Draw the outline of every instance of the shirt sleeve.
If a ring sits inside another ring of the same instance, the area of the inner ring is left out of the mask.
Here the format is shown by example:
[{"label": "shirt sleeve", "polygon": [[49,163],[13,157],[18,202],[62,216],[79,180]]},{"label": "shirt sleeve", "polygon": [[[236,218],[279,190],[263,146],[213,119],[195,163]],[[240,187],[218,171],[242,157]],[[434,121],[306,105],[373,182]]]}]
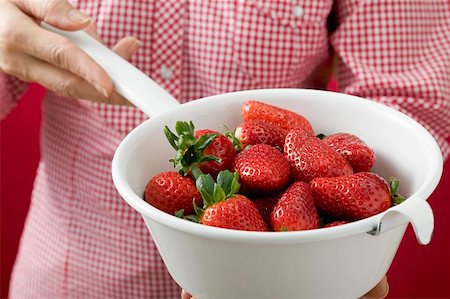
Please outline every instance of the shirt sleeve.
[{"label": "shirt sleeve", "polygon": [[28,84],[14,77],[6,75],[6,74],[0,71],[0,120],[3,120],[16,105],[27,88]]},{"label": "shirt sleeve", "polygon": [[337,0],[335,6],[337,27],[330,37],[330,43],[337,55],[337,63],[336,78],[339,91],[375,100],[395,108],[417,120],[434,136],[441,148],[444,158],[448,157],[450,153],[449,139],[450,135],[450,49],[450,1],[446,0],[437,1],[425,0],[421,1],[413,0],[398,1],[386,0]]}]

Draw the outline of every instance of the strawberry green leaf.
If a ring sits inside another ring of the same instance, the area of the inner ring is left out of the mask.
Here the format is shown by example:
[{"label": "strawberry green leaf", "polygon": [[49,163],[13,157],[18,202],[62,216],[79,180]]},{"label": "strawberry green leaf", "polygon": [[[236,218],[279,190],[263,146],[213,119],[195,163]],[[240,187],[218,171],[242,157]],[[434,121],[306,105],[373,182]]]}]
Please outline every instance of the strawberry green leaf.
[{"label": "strawberry green leaf", "polygon": [[180,135],[188,133],[188,134],[192,132],[193,134],[194,130],[194,127],[192,121],[188,122],[190,123],[183,121],[177,121],[175,127],[176,132]]},{"label": "strawberry green leaf", "polygon": [[193,150],[193,148],[188,148],[184,153],[179,151],[177,154],[177,157],[181,163],[182,166],[186,166],[189,167],[191,166],[191,162],[195,155],[195,153]]},{"label": "strawberry green leaf", "polygon": [[391,177],[390,180],[390,189],[392,204],[394,206],[399,204],[406,200],[406,198],[401,195],[398,194],[398,190],[399,188],[400,182],[397,178],[393,177]]},{"label": "strawberry green leaf", "polygon": [[203,174],[203,173],[198,167],[194,165],[191,169],[192,173],[193,176],[195,180],[197,180],[199,176]]},{"label": "strawberry green leaf", "polygon": [[319,215],[319,227],[324,227],[326,224],[330,222],[330,220],[327,216],[323,215]]},{"label": "strawberry green leaf", "polygon": [[391,194],[396,194],[398,192],[399,184],[400,184],[399,180],[394,177],[391,177],[390,180],[390,188]]},{"label": "strawberry green leaf", "polygon": [[214,203],[214,188],[215,182],[213,178],[210,174],[201,174],[196,181],[196,184],[197,188],[202,196],[204,208],[208,207]]},{"label": "strawberry green leaf", "polygon": [[204,156],[199,159],[199,162],[210,161],[214,161],[220,163],[221,161],[221,159],[217,157],[212,155],[207,155],[209,156]]},{"label": "strawberry green leaf", "polygon": [[321,133],[319,134],[317,134],[316,137],[322,140],[326,137],[326,135]]},{"label": "strawberry green leaf", "polygon": [[204,211],[205,210],[197,206],[196,201],[195,203],[195,199],[193,199],[193,204],[194,210],[197,216],[197,218],[196,216],[197,220],[198,224],[200,221],[198,221],[202,218]]},{"label": "strawberry green leaf", "polygon": [[238,191],[240,186],[238,182],[238,178],[239,176],[237,172],[232,173],[228,170],[223,171],[219,172],[216,183],[213,178],[210,174],[200,174],[196,180],[196,184],[197,188],[202,196],[203,200],[203,208],[206,209],[212,205],[231,197]]},{"label": "strawberry green leaf", "polygon": [[165,126],[163,130],[164,134],[165,134],[167,139],[171,145],[175,150],[178,150],[178,137],[167,127],[169,126]]},{"label": "strawberry green leaf", "polygon": [[231,185],[231,189],[229,194],[229,198],[230,197],[235,194],[239,192],[240,187],[239,178],[239,174],[237,171],[233,173],[233,177]]},{"label": "strawberry green leaf", "polygon": [[175,216],[179,218],[183,218],[184,216],[184,209],[181,209],[175,212]]},{"label": "strawberry green leaf", "polygon": [[194,215],[188,215],[184,216],[184,219],[187,220],[197,223],[199,223],[198,216]]},{"label": "strawberry green leaf", "polygon": [[213,193],[214,203],[218,203],[226,199],[226,195],[223,189],[220,185],[216,184],[215,183]]},{"label": "strawberry green leaf", "polygon": [[283,150],[280,146],[276,145],[278,146],[274,146],[278,151],[283,152]]},{"label": "strawberry green leaf", "polygon": [[182,150],[188,150],[190,147],[192,143],[192,138],[193,137],[182,134],[180,135],[179,136],[179,140],[178,145],[179,143],[179,149]]},{"label": "strawberry green leaf", "polygon": [[237,138],[233,132],[231,132],[227,126],[223,125],[226,129],[226,131],[224,134],[231,142],[233,145],[236,151],[236,152],[240,153],[238,152],[242,151],[242,146],[241,141]]},{"label": "strawberry green leaf", "polygon": [[217,184],[221,186],[224,192],[226,193],[227,197],[229,197],[231,191],[231,187],[233,179],[233,172],[232,174],[229,170],[220,171],[217,177]]},{"label": "strawberry green leaf", "polygon": [[225,193],[227,199],[231,197],[239,191],[240,185],[238,181],[239,179],[239,173],[237,172],[231,172],[228,170],[224,170],[219,173],[217,177],[217,184],[221,186]]},{"label": "strawberry green leaf", "polygon": [[216,138],[220,135],[217,134],[207,134],[200,136],[200,138],[195,142],[194,146],[199,152],[203,152],[207,146],[211,144],[214,140]]},{"label": "strawberry green leaf", "polygon": [[288,232],[289,231],[286,227],[282,226],[280,229],[281,232]]}]

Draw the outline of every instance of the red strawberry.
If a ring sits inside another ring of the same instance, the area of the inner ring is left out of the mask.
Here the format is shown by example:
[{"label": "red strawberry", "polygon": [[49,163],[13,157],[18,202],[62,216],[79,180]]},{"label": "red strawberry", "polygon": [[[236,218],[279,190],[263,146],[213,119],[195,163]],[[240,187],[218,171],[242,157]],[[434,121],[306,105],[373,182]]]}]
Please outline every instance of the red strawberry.
[{"label": "red strawberry", "polygon": [[255,120],[242,123],[236,129],[234,134],[236,138],[239,142],[239,147],[241,150],[245,149],[248,145],[267,144],[276,147],[283,148],[284,140],[286,135],[285,130],[279,128],[279,127],[272,124],[260,121]]},{"label": "red strawberry", "polygon": [[286,136],[284,147],[284,155],[290,164],[291,174],[292,178],[297,181],[304,181],[308,182],[317,177],[332,177],[352,174],[353,172],[352,168],[346,160],[334,150],[317,137],[306,133],[302,128],[294,128]]},{"label": "red strawberry", "polygon": [[374,173],[368,172],[361,172],[354,174],[345,176],[329,178],[317,178],[311,181],[310,184],[315,203],[318,210],[331,217],[352,221],[361,219],[375,215],[387,209],[391,206],[391,194],[387,182],[381,177]]},{"label": "red strawberry", "polygon": [[194,181],[187,177],[183,176],[178,173],[173,171],[159,173],[151,178],[146,187],[144,197],[146,201],[155,207],[167,213],[172,214],[182,209],[186,214],[190,214],[194,212],[193,199],[197,204],[201,204],[202,200],[201,196],[195,185]]},{"label": "red strawberry", "polygon": [[236,152],[233,145],[223,134],[210,130],[199,130],[194,132],[194,126],[192,122],[177,121],[175,128],[178,135],[171,132],[167,126],[163,129],[168,140],[172,146],[177,152],[175,158],[170,160],[176,169],[183,175],[189,174],[194,166],[199,167],[203,172],[210,173],[215,176],[222,170],[229,169],[236,155]]},{"label": "red strawberry", "polygon": [[218,175],[216,184],[210,175],[203,174],[198,177],[196,183],[199,190],[202,195],[204,203],[203,209],[196,207],[196,212],[200,223],[204,225],[212,226],[231,229],[251,231],[268,231],[267,225],[256,207],[252,201],[243,195],[235,194],[239,189],[238,176],[237,172],[233,173],[226,171],[221,171]]},{"label": "red strawberry", "polygon": [[366,172],[370,170],[375,163],[376,157],[374,151],[358,137],[352,134],[346,133],[338,133],[327,136],[322,140],[345,158],[350,164],[355,172]]},{"label": "red strawberry", "polygon": [[328,227],[332,227],[341,225],[346,224],[351,222],[348,221],[338,220],[336,221],[335,221],[328,223],[323,226],[324,228]]},{"label": "red strawberry", "polygon": [[311,193],[311,191],[307,183],[303,182],[294,182],[283,194],[273,209],[271,216],[271,222],[272,228],[276,231],[293,231],[314,229],[319,227],[319,216],[314,203]]},{"label": "red strawberry", "polygon": [[212,176],[216,177],[220,171],[230,169],[233,162],[237,154],[231,141],[221,133],[212,130],[206,129],[201,130],[197,130],[194,135],[197,139],[208,134],[217,134],[217,137],[206,147],[202,153],[203,156],[214,156],[220,159],[219,161],[209,161],[201,162],[197,165],[202,172],[211,174]]},{"label": "red strawberry", "polygon": [[233,171],[239,172],[240,180],[243,189],[246,192],[254,194],[270,193],[274,193],[281,190],[285,186],[289,179],[289,165],[282,153],[272,146],[264,144],[257,144],[248,149],[241,152],[236,158],[232,166]]},{"label": "red strawberry", "polygon": [[280,194],[268,197],[261,197],[254,199],[252,199],[252,201],[255,205],[259,211],[261,215],[266,222],[266,223],[270,225],[270,216],[274,207],[279,199],[281,198],[281,194]]},{"label": "red strawberry", "polygon": [[313,136],[313,129],[311,125],[308,120],[304,117],[294,112],[278,107],[268,104],[253,100],[249,100],[244,103],[242,107],[242,116],[245,122],[257,120],[273,124],[281,128],[286,132],[295,127],[300,127]]},{"label": "red strawberry", "polygon": [[202,224],[206,225],[239,230],[256,231],[267,231],[268,229],[266,224],[253,202],[246,197],[238,194],[224,201],[217,203],[206,209],[200,221]]}]

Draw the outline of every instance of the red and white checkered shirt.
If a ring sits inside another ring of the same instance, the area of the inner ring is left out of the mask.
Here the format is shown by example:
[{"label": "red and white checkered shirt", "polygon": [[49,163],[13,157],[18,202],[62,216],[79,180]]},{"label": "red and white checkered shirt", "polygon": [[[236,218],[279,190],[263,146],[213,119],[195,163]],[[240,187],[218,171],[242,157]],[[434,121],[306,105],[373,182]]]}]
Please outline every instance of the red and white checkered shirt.
[{"label": "red and white checkered shirt", "polygon": [[[369,98],[396,108],[421,122],[437,139],[445,156],[449,154],[450,148],[446,141],[450,134],[450,1],[414,0],[364,0],[208,1],[187,0],[183,1],[118,1],[80,0],[73,3],[93,18],[106,44],[110,47],[122,37],[133,34],[143,43],[131,62],[159,83],[182,102],[218,93],[246,89],[276,87],[305,87],[313,71],[327,61],[332,48],[338,58],[336,77],[340,91]],[[167,272],[140,216],[120,198],[111,180],[111,162],[115,149],[126,133],[146,119],[142,113],[134,108],[65,99],[50,93],[44,102],[41,140],[42,156],[31,205],[12,278],[10,298],[179,298],[180,291]],[[1,113],[5,117],[25,87],[16,80],[0,74]],[[336,28],[331,33],[326,21],[333,8],[336,14]]]}]

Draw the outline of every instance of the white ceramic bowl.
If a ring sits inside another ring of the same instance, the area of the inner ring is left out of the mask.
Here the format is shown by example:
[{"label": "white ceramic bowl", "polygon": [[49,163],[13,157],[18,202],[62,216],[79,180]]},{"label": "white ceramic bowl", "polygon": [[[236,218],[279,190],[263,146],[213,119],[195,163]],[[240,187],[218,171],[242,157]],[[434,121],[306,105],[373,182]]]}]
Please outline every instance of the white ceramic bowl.
[{"label": "white ceramic bowl", "polygon": [[[430,134],[416,122],[401,113],[380,104],[352,96],[321,91],[290,89],[255,90],[218,95],[181,105],[155,82],[114,53],[82,31],[74,32],[63,31],[42,23],[44,28],[68,38],[100,64],[111,77],[117,91],[148,115],[156,115],[135,129],[123,140],[114,157],[112,173],[115,185],[126,202],[142,215],[170,273],[179,285],[198,298],[358,298],[372,288],[388,270],[410,220],[420,243],[425,244],[430,241],[433,228],[433,214],[426,200],[438,183],[442,172],[442,157],[437,144]],[[164,125],[174,126],[176,120],[192,120],[197,128],[220,129],[223,123],[233,128],[240,123],[241,104],[248,99],[256,99],[296,111],[309,119],[317,133],[329,134],[342,131],[357,134],[374,149],[378,159],[373,170],[386,178],[394,176],[402,180],[400,192],[410,197],[407,201],[378,215],[346,225],[308,231],[275,233],[235,231],[205,226],[182,220],[153,208],[142,199],[146,183],[157,172],[172,169],[168,160],[174,154],[162,131]]]},{"label": "white ceramic bowl", "polygon": [[[401,113],[378,103],[352,96],[324,91],[293,89],[270,89],[238,92],[209,97],[182,105],[152,118],[133,130],[120,144],[113,161],[113,179],[118,190],[127,203],[142,215],[170,274],[179,285],[199,298],[358,298],[373,287],[387,273],[410,219],[421,243],[427,243],[431,237],[433,217],[426,200],[438,183],[442,172],[442,157],[436,142],[426,130],[415,121]],[[209,227],[183,220],[160,211],[145,202],[142,197],[146,183],[155,174],[161,171],[173,169],[168,160],[175,154],[163,134],[163,125],[173,126],[177,120],[192,120],[197,129],[206,128],[221,130],[222,123],[232,128],[241,122],[241,104],[248,99],[255,99],[296,111],[309,119],[317,133],[349,132],[361,137],[377,153],[377,161],[373,170],[387,179],[393,175],[401,180],[400,192],[410,197],[406,202],[381,214],[343,226],[307,231],[274,233],[270,232],[246,232]]]}]

